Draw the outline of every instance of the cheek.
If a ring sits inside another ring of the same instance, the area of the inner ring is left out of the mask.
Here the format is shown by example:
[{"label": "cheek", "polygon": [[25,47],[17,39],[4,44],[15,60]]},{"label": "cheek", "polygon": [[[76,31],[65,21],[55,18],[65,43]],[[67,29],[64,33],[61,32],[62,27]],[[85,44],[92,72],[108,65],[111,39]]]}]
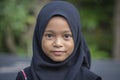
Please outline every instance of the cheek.
[{"label": "cheek", "polygon": [[43,38],[42,41],[42,49],[44,52],[45,53],[49,52],[50,48],[51,50],[52,43],[51,45],[52,42],[47,40]]},{"label": "cheek", "polygon": [[71,44],[70,47],[71,54],[73,52],[74,48],[74,44]]},{"label": "cheek", "polygon": [[67,43],[66,47],[67,47],[70,54],[73,52],[74,48],[74,42],[72,41],[68,43]]},{"label": "cheek", "polygon": [[42,49],[45,53],[47,50],[49,45],[47,41],[46,40],[45,41],[43,37],[42,42]]}]

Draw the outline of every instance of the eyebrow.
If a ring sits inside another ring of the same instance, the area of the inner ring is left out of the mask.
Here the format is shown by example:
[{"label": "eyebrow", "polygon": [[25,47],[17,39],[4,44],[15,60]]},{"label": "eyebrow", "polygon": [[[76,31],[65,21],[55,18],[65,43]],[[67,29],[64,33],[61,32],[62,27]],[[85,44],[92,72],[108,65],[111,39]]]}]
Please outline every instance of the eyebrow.
[{"label": "eyebrow", "polygon": [[47,30],[44,32],[53,32],[53,30]]},{"label": "eyebrow", "polygon": [[[65,33],[69,33],[67,32],[73,33],[70,31],[66,30],[62,32]],[[52,30],[48,30],[44,32],[50,32],[54,33],[54,31]]]}]

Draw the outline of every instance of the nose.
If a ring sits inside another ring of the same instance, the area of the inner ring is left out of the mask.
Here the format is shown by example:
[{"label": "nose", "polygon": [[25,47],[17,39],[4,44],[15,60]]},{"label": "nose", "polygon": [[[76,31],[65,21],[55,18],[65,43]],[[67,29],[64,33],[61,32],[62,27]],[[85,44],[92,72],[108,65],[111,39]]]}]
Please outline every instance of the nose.
[{"label": "nose", "polygon": [[62,47],[62,39],[60,38],[56,38],[53,43],[53,46],[57,48]]}]

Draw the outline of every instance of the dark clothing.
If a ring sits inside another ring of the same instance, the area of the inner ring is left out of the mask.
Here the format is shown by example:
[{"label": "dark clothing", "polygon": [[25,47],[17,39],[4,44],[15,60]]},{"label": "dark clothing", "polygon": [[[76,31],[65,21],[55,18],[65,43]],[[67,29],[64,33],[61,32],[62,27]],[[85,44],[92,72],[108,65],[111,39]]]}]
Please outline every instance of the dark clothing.
[{"label": "dark clothing", "polygon": [[[90,68],[91,63],[90,54],[89,50],[82,34],[81,28],[80,17],[79,13],[75,7],[71,4],[67,2],[63,1],[53,1],[44,6],[38,15],[37,21],[36,24],[33,39],[33,55],[31,63],[30,68],[25,69],[26,73],[28,77],[28,80],[101,80],[100,78],[89,70]],[[72,53],[65,61],[61,62],[56,62],[52,61],[49,57],[46,56],[42,49],[41,44],[44,31],[48,23],[48,21],[54,16],[60,16],[64,17],[67,21],[70,27],[70,29],[72,33],[75,47],[74,46],[74,50]],[[21,71],[18,75],[17,80],[19,80],[19,77],[23,77],[21,73]],[[29,79],[30,78],[32,79]]]},{"label": "dark clothing", "polygon": [[[27,77],[27,80],[34,80],[32,77],[30,67],[28,67],[24,69],[25,73]],[[16,79],[17,80],[25,80],[25,78],[21,70],[20,73],[19,71]]]},{"label": "dark clothing", "polygon": [[[82,69],[81,72],[82,70],[82,74],[79,74],[82,75],[81,79],[86,80],[101,80],[101,78],[96,75],[88,70],[89,69]],[[33,80],[33,78],[31,72],[30,67],[28,67],[24,69],[25,72],[27,76],[27,80]],[[20,71],[17,76],[16,80],[25,80],[25,79],[23,75],[22,71]],[[81,76],[77,76],[79,77]],[[47,77],[47,76],[46,75],[46,77]],[[84,76],[85,76],[85,77],[84,78]],[[82,77],[83,77],[83,78],[82,79]]]}]

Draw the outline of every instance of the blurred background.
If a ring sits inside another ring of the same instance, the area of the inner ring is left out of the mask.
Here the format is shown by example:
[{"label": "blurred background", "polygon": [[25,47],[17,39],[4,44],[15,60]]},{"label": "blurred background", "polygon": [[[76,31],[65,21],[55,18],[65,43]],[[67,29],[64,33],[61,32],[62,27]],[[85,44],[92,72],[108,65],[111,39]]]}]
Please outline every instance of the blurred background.
[{"label": "blurred background", "polygon": [[[104,79],[102,80],[120,80],[120,29],[120,0],[61,0],[63,1],[67,1],[72,3],[76,6],[80,13],[82,26],[82,31],[91,52],[92,61],[91,70],[99,75]],[[0,0],[0,80],[15,80],[18,71],[30,65],[31,58],[32,54],[32,38],[37,16],[42,7],[47,3],[51,1],[58,1],[56,0]]]}]

